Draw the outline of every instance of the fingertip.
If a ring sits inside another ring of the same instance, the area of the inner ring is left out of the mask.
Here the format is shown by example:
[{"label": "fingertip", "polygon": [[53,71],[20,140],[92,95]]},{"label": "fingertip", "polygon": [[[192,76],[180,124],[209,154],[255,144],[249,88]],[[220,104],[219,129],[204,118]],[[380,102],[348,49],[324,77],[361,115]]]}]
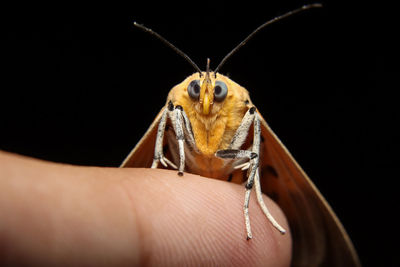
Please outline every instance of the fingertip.
[{"label": "fingertip", "polygon": [[[144,239],[146,251],[151,251],[152,259],[152,264],[184,265],[193,262],[201,264],[228,265],[265,265],[269,262],[275,266],[286,266],[290,265],[291,245],[290,231],[283,235],[269,223],[256,202],[255,197],[251,198],[249,210],[253,236],[249,238],[246,233],[243,215],[244,187],[238,185],[185,173],[183,179],[174,171],[141,169],[137,171],[142,179],[130,179],[126,186],[133,188],[142,188],[138,194],[137,190],[130,191],[133,195],[133,205],[140,205],[136,208],[142,227],[147,235]],[[286,219],[279,207],[268,198],[264,196],[264,201],[275,218],[285,229],[289,229]]]}]

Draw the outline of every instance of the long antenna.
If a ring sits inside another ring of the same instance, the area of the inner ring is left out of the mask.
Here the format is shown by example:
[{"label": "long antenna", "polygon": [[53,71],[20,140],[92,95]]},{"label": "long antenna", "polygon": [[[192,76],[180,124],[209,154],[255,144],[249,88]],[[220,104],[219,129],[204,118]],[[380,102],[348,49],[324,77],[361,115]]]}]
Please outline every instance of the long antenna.
[{"label": "long antenna", "polygon": [[156,32],[155,32],[151,29],[146,27],[143,25],[136,23],[138,22],[133,22],[133,25],[139,28],[144,31],[153,35],[163,42],[163,43],[167,45],[171,48],[178,54],[184,58],[199,72],[201,78],[202,74],[201,69],[195,64],[193,60],[190,59],[188,55],[187,55],[171,43],[163,37]]},{"label": "long antenna", "polygon": [[314,8],[318,8],[322,7],[322,4],[318,3],[314,3],[314,4],[305,5],[297,9],[288,12],[282,15],[276,17],[268,21],[261,25],[250,34],[240,43],[231,51],[225,56],[214,71],[215,75],[225,62],[240,48],[245,45],[248,40],[250,39],[261,30],[267,26],[273,23],[283,19],[300,12],[309,9]]}]

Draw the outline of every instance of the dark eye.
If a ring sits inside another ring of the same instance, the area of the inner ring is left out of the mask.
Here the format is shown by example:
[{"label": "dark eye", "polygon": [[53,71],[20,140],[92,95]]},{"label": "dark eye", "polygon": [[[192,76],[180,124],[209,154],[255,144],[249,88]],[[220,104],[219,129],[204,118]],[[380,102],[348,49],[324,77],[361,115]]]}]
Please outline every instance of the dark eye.
[{"label": "dark eye", "polygon": [[222,102],[226,97],[228,92],[228,88],[226,84],[224,82],[220,81],[216,81],[215,83],[214,92],[214,100],[217,102]]},{"label": "dark eye", "polygon": [[195,100],[198,100],[200,95],[200,81],[198,80],[193,80],[188,86],[187,90],[190,97]]}]

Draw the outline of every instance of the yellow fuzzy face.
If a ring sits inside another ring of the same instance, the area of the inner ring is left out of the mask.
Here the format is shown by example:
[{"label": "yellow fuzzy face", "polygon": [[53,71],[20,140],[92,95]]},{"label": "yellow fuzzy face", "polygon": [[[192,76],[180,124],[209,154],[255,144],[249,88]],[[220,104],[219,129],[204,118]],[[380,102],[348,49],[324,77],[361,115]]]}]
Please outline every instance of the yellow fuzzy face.
[{"label": "yellow fuzzy face", "polygon": [[227,77],[218,73],[215,75],[212,71],[208,76],[204,71],[201,76],[198,72],[190,76],[171,90],[168,96],[167,102],[172,101],[174,106],[180,105],[186,113],[191,123],[193,132],[198,149],[205,155],[212,155],[219,149],[226,149],[228,146],[245,113],[252,105],[249,95],[247,90]]}]

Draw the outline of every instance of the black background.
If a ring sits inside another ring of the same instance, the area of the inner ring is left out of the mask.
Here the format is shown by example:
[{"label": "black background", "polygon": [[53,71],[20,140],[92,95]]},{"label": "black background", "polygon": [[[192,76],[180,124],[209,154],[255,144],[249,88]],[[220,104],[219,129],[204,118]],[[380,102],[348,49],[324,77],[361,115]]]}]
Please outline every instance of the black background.
[{"label": "black background", "polygon": [[[2,19],[1,63],[0,149],[52,161],[81,165],[118,166],[143,134],[165,102],[168,91],[195,70],[180,57],[153,37],[133,27],[131,23],[135,20],[154,29],[184,51],[204,70],[207,56],[213,68],[238,43],[260,24],[271,18],[307,3],[303,1],[242,2],[225,4],[198,2],[161,5],[153,1],[139,7],[136,2],[128,6],[94,4],[91,6],[59,2],[55,5],[4,7]],[[341,1],[320,1],[326,6],[322,9],[310,10],[279,22],[265,29],[230,59],[220,71],[248,89],[256,106],[331,204],[351,236],[365,266],[395,266],[398,261],[396,253],[398,233],[398,202],[396,181],[399,175],[396,151],[398,132],[395,125],[399,122],[396,91],[400,88],[398,80],[400,76],[398,30],[395,17],[399,14],[390,4],[358,4]]]}]

